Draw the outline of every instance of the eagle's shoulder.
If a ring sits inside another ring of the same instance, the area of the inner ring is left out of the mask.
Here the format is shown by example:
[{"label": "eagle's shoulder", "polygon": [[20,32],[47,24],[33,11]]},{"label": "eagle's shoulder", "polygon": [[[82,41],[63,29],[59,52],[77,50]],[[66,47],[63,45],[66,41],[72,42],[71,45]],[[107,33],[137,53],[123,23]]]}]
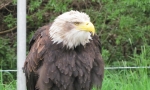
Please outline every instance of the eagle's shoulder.
[{"label": "eagle's shoulder", "polygon": [[32,71],[36,71],[39,66],[40,66],[39,63],[39,62],[43,60],[43,56],[46,51],[48,47],[47,46],[52,42],[48,42],[50,41],[49,31],[49,27],[50,29],[51,24],[48,24],[44,26],[39,28],[35,33],[30,41],[29,46],[29,52],[26,58],[26,60],[24,66],[24,70],[32,72]]},{"label": "eagle's shoulder", "polygon": [[30,50],[32,46],[38,38],[45,35],[45,36],[49,36],[49,28],[51,27],[51,23],[48,24],[39,28],[38,27],[38,31],[37,29],[35,33],[33,36],[30,41],[29,46],[29,50]]}]

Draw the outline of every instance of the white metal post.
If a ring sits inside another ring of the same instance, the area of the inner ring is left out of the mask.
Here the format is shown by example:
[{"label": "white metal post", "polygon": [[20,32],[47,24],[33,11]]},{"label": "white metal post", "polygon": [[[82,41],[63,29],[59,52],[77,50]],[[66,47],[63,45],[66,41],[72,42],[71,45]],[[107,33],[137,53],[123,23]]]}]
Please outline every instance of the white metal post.
[{"label": "white metal post", "polygon": [[22,67],[23,67],[26,56],[26,0],[17,0],[17,90],[26,90],[25,75],[23,72]]}]

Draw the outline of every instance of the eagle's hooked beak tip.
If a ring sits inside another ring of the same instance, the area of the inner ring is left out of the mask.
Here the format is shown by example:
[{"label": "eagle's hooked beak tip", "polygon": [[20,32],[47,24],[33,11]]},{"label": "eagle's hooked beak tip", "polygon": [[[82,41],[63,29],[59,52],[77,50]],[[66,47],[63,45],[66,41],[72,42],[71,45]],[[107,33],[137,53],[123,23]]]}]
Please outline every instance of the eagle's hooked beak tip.
[{"label": "eagle's hooked beak tip", "polygon": [[93,37],[95,33],[95,28],[93,24],[94,23],[88,22],[84,22],[82,23],[77,26],[79,29],[80,30],[86,31],[92,33]]}]

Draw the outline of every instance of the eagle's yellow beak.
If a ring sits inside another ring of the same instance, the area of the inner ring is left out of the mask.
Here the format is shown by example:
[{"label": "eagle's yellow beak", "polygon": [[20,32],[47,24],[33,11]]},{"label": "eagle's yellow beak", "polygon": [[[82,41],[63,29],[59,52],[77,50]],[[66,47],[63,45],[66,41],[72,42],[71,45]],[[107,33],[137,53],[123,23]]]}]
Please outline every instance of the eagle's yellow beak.
[{"label": "eagle's yellow beak", "polygon": [[79,30],[87,31],[92,33],[94,36],[95,32],[95,28],[94,25],[90,22],[85,22],[81,23],[78,23],[80,24],[76,25]]}]

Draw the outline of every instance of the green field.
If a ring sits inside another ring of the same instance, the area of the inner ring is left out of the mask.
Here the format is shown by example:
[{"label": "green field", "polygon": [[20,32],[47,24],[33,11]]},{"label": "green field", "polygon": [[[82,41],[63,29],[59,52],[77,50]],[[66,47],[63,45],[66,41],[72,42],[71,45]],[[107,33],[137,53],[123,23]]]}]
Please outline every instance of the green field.
[{"label": "green field", "polygon": [[105,74],[105,78],[103,83],[103,87],[102,90],[149,90],[150,86],[149,87],[150,83],[150,77],[148,77],[147,69],[140,69],[134,70],[136,69],[132,70],[134,69],[130,70],[129,69],[127,70],[117,70],[119,71],[108,70],[110,71],[106,70]]},{"label": "green field", "polygon": [[[127,69],[123,70],[105,70],[105,76],[102,88],[102,90],[149,90],[150,86],[150,77],[148,77],[148,73],[147,71],[148,69]],[[2,82],[1,80],[0,86],[0,90],[16,90],[16,80],[13,80],[10,83],[4,84]],[[99,89],[93,88],[93,90],[97,90]],[[1,79],[2,81],[2,78]]]}]

